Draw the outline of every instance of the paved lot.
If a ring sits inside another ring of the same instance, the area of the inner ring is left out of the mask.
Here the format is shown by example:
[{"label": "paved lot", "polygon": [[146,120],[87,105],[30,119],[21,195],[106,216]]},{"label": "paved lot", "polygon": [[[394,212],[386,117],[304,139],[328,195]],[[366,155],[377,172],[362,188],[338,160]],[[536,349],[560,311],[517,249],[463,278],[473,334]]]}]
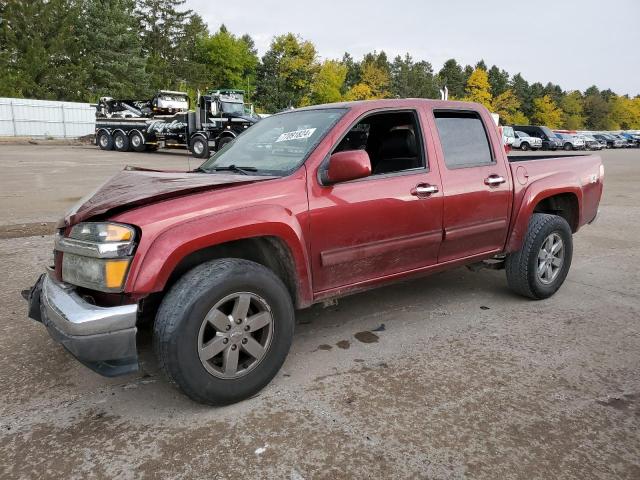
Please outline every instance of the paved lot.
[{"label": "paved lot", "polygon": [[187,168],[187,155],[105,153],[89,147],[0,146],[0,262],[0,478],[486,478],[640,479],[640,188],[640,150],[605,152],[606,191],[598,224],[583,229],[575,238],[574,262],[567,281],[554,298],[533,303],[508,292],[503,272],[460,269],[344,299],[335,308],[301,311],[292,352],[275,380],[255,398],[230,407],[210,408],[195,404],[173,389],[158,373],[147,337],[141,340],[143,367],[137,375],[107,380],[82,367],[49,338],[42,326],[27,320],[20,290],[30,286],[50,256],[52,237],[44,234],[64,209],[127,163],[156,168]]}]

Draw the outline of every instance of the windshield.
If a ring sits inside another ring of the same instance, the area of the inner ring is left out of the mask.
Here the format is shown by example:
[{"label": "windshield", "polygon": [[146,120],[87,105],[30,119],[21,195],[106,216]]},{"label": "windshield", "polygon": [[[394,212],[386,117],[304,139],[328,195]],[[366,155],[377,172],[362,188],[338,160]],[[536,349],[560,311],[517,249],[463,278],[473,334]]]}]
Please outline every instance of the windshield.
[{"label": "windshield", "polygon": [[516,135],[520,138],[524,138],[529,136],[529,135],[521,131],[515,131]]},{"label": "windshield", "polygon": [[255,124],[204,163],[200,169],[206,172],[214,172],[218,169],[233,166],[241,168],[248,167],[260,174],[267,175],[285,175],[291,172],[301,164],[334,124],[344,115],[347,109],[316,109],[312,110],[293,111],[268,117]]},{"label": "windshield", "polygon": [[244,104],[242,103],[228,102],[221,102],[221,107],[223,112],[229,114],[240,114],[240,115],[244,114]]}]

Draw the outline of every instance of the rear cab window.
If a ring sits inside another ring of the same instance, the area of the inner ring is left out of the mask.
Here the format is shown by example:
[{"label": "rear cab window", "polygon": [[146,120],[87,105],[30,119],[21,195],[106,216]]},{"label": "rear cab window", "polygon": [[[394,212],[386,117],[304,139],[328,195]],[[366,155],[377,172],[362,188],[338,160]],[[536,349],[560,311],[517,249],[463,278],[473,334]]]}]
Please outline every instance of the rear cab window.
[{"label": "rear cab window", "polygon": [[495,161],[484,124],[478,113],[463,111],[434,111],[436,126],[444,155],[445,164],[448,169],[468,168],[493,164]]}]

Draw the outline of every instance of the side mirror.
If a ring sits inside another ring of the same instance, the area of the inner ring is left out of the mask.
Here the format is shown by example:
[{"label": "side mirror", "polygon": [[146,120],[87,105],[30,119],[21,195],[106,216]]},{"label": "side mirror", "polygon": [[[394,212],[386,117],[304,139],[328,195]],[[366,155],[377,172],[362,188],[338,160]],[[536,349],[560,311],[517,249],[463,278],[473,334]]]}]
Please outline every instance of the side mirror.
[{"label": "side mirror", "polygon": [[364,150],[348,150],[335,153],[330,157],[328,169],[324,172],[322,180],[324,184],[328,184],[353,180],[366,177],[371,175],[372,171],[370,159],[368,153]]}]

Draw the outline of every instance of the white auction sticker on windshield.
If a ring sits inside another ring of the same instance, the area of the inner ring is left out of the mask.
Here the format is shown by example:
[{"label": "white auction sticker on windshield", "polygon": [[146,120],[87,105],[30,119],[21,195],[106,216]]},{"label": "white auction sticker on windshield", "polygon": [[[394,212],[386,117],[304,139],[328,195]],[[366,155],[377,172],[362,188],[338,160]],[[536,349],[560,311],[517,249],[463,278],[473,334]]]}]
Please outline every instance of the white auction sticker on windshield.
[{"label": "white auction sticker on windshield", "polygon": [[283,133],[277,138],[276,143],[285,141],[305,139],[311,137],[317,128],[310,128],[306,129],[299,130]]}]

